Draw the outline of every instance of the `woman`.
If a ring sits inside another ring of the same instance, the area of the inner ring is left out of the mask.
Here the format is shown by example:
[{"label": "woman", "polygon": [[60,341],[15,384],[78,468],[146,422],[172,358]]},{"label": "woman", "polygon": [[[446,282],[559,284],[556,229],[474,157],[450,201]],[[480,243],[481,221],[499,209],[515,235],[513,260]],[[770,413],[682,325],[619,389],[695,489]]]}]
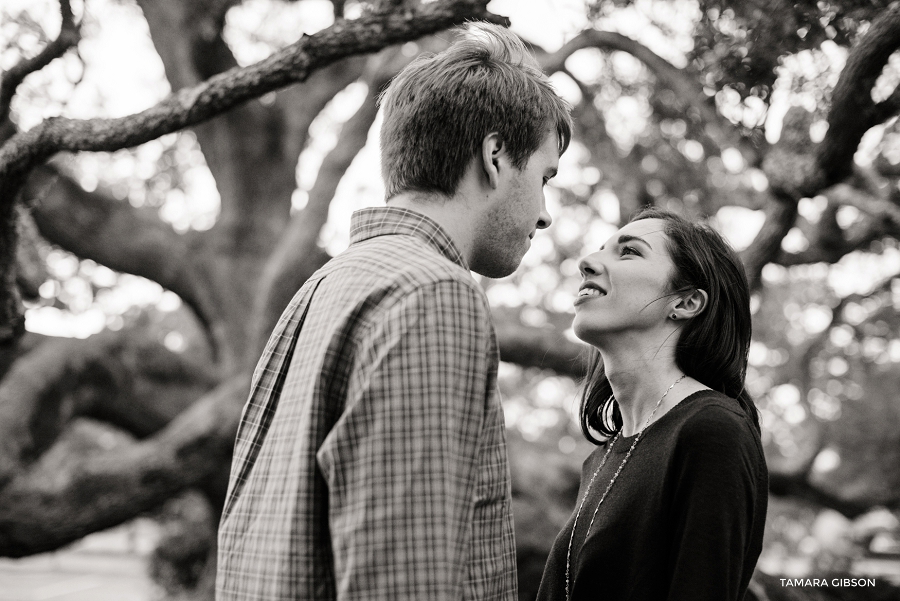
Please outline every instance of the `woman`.
[{"label": "woman", "polygon": [[707,226],[695,224],[669,212],[648,208],[612,236],[599,250],[580,261],[583,282],[575,302],[574,332],[596,349],[581,401],[581,424],[586,437],[599,446],[585,461],[575,511],[552,547],[539,590],[538,600],[691,601],[737,601],[743,598],[761,549],[767,502],[767,471],[760,442],[758,414],[744,387],[751,330],[748,283],[738,257],[721,236]]}]

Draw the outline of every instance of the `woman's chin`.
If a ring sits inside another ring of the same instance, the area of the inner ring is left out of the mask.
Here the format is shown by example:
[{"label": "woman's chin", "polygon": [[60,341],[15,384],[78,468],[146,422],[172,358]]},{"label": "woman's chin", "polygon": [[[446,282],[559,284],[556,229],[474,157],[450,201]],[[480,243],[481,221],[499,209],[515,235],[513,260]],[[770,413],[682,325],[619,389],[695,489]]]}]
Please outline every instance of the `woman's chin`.
[{"label": "woman's chin", "polygon": [[573,331],[577,338],[586,343],[597,347],[597,342],[602,338],[603,330],[598,328],[595,324],[586,323],[586,320],[579,320],[577,313],[573,323]]}]

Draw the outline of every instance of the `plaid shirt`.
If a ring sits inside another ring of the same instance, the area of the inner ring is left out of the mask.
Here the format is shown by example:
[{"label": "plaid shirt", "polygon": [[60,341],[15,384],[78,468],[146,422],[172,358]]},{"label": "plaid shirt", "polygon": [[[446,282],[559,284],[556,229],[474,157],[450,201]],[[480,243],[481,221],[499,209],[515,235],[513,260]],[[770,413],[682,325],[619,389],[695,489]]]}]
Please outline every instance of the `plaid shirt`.
[{"label": "plaid shirt", "polygon": [[516,596],[515,554],[511,510],[511,494],[503,418],[496,383],[498,352],[487,300],[450,238],[435,222],[416,212],[389,207],[360,210],[353,215],[350,249],[330,261],[304,284],[280,319],[257,366],[237,436],[229,488],[219,532],[217,600],[371,599],[390,600],[514,600]]}]

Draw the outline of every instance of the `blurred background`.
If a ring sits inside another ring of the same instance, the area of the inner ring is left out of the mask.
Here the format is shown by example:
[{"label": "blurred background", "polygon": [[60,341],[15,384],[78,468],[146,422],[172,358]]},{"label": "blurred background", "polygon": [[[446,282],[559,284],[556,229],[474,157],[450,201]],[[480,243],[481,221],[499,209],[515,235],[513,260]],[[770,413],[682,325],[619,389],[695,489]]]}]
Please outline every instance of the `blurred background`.
[{"label": "blurred background", "polygon": [[[900,8],[881,0],[605,0],[494,0],[486,6],[530,44],[558,91],[574,106],[575,137],[546,193],[554,226],[538,233],[518,273],[502,280],[480,279],[493,306],[503,361],[500,376],[513,472],[521,599],[533,599],[549,546],[573,509],[581,463],[591,450],[575,420],[584,346],[570,332],[579,258],[596,249],[633,211],[649,203],[712,222],[741,253],[753,287],[754,336],[747,384],[760,410],[772,485],[765,546],[750,592],[757,599],[900,599],[900,430],[900,90]],[[445,31],[317,69],[305,82],[255,98],[202,124],[112,152],[61,153],[31,171],[16,204],[16,289],[24,300],[25,333],[0,346],[0,558],[0,599],[209,600],[215,571],[215,531],[227,480],[233,437],[251,370],[281,309],[310,273],[347,246],[351,211],[384,203],[378,164],[378,92],[412,57],[445,48],[454,35]],[[8,73],[65,33],[74,36],[69,50],[0,96],[0,142],[58,116],[83,119],[128,117],[232,67],[250,65],[341,18],[362,20],[374,8],[398,12],[420,8],[418,2],[377,3],[330,0],[73,0],[69,16],[56,0],[5,0],[0,8],[0,70]],[[841,589],[783,588],[778,578],[873,577],[877,586]]]}]

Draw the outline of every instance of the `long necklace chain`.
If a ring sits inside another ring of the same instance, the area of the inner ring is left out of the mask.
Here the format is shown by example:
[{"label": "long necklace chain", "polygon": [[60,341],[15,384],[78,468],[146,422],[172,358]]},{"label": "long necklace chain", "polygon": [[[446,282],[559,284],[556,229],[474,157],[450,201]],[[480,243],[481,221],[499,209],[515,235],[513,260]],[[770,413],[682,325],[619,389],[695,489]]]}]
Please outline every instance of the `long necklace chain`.
[{"label": "long necklace chain", "polygon": [[[620,428],[607,446],[607,449],[599,465],[592,475],[587,486],[583,497],[576,513],[567,550],[565,575],[566,595],[566,600],[570,601],[570,576],[571,554],[575,532],[580,514],[589,495],[593,482],[606,463],[612,448],[622,433]],[[660,398],[644,425],[638,433],[620,465],[614,474],[602,495],[591,517],[585,536],[586,542],[600,506],[604,501],[622,470],[626,464],[638,443],[644,431],[647,427],[664,399],[672,388],[685,378],[684,374],[669,386]],[[612,394],[607,402],[613,398]]]}]

